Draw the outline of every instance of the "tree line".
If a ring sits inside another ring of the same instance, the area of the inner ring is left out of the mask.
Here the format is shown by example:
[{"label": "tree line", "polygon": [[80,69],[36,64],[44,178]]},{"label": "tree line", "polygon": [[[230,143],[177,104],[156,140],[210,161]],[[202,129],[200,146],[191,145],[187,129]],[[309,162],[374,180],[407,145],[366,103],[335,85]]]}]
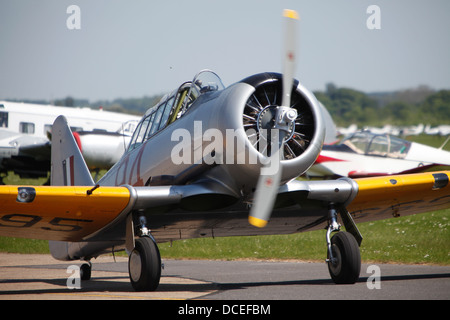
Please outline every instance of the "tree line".
[{"label": "tree line", "polygon": [[367,94],[363,92],[348,88],[339,88],[330,82],[326,87],[325,91],[318,91],[314,92],[318,100],[324,104],[330,113],[335,123],[340,126],[347,126],[353,123],[363,126],[380,126],[385,124],[400,125],[411,125],[424,124],[435,125],[450,124],[450,90],[444,90],[436,91],[426,86],[420,86],[416,88],[392,92],[378,93],[371,93]]},{"label": "tree line", "polygon": [[[315,91],[314,93],[319,100],[328,110],[337,126],[347,126],[354,123],[360,126],[381,126],[385,124],[400,125],[413,125],[422,124],[434,126],[445,124],[450,124],[450,90],[444,90],[436,91],[427,86],[420,86],[416,88],[391,92],[365,93],[351,88],[339,87],[332,83],[328,83],[324,91]],[[52,101],[22,101],[24,102],[73,107],[90,107],[96,109],[102,107],[106,110],[117,112],[129,113],[139,115],[143,115],[149,107],[154,106],[162,98],[162,94],[150,96],[145,96],[140,98],[116,99],[111,101],[103,100],[91,103],[85,99],[77,99],[69,97]]]},{"label": "tree line", "polygon": [[[319,101],[321,101],[330,113],[335,123],[339,126],[347,126],[353,123],[363,126],[381,126],[385,124],[400,125],[407,125],[428,124],[433,126],[445,124],[450,124],[450,90],[443,90],[437,91],[427,86],[422,85],[415,88],[389,92],[367,93],[350,88],[338,87],[332,83],[327,83],[325,91],[315,91],[314,93]],[[150,107],[154,105],[161,99],[162,95],[156,95],[139,98],[119,99],[111,101],[98,101],[89,105],[95,108],[102,106],[107,110],[137,114],[142,115]]]}]

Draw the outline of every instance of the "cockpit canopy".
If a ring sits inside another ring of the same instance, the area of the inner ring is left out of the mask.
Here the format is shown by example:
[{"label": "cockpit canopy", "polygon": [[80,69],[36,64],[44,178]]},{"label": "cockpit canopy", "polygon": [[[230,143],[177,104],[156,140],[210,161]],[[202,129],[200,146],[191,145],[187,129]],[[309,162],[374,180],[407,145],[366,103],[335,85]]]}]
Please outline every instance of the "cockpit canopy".
[{"label": "cockpit canopy", "polygon": [[360,154],[394,158],[405,158],[411,146],[411,142],[386,134],[381,135],[372,133],[369,131],[360,131],[362,132],[357,132],[343,140],[339,145],[348,147],[353,152]]},{"label": "cockpit canopy", "polygon": [[154,106],[148,109],[144,116],[137,126],[129,145],[128,151],[135,149],[154,135],[184,115],[198,97],[209,92],[219,91],[225,88],[219,76],[211,70],[202,70],[196,75],[192,81],[185,82],[176,90],[171,93],[166,95]]}]

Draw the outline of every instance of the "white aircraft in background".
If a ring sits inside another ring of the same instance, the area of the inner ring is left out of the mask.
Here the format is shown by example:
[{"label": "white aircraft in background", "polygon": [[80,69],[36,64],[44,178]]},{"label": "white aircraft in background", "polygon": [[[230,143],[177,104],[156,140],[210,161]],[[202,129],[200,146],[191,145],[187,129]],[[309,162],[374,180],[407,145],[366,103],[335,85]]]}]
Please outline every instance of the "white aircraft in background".
[{"label": "white aircraft in background", "polygon": [[424,130],[425,133],[429,135],[438,135],[445,136],[450,135],[450,125],[441,125],[433,128],[429,125],[427,125]]},{"label": "white aircraft in background", "polygon": [[50,142],[48,137],[51,133],[53,121],[63,113],[71,122],[71,130],[79,133],[75,136],[80,147],[85,147],[84,155],[90,169],[111,167],[121,156],[140,117],[132,115],[99,110],[94,110],[87,108],[73,108],[4,101],[0,101],[0,173],[6,173],[11,170],[23,177],[46,177],[50,169]]},{"label": "white aircraft in background", "polygon": [[129,120],[123,124],[118,131],[114,132],[85,131],[73,132],[74,137],[87,165],[89,169],[97,172],[102,169],[110,169],[115,163],[119,161],[130,143],[131,137],[139,121],[137,120]]},{"label": "white aircraft in background", "polygon": [[444,145],[440,148],[435,148],[421,144],[401,139],[397,137],[386,134],[378,134],[368,131],[361,131],[348,136],[339,143],[331,145],[324,145],[320,154],[313,166],[308,170],[307,175],[310,177],[348,177],[353,178],[422,172],[429,168],[436,166],[450,166],[450,152],[443,150]]},{"label": "white aircraft in background", "polygon": [[[426,125],[422,124],[407,126],[395,126],[387,124],[382,127],[364,127],[363,129],[367,131],[378,134],[387,134],[399,136],[416,136],[421,134],[445,136],[450,135],[450,125],[440,125],[436,127],[431,127],[431,125]],[[342,127],[337,128],[338,135],[346,136],[355,133],[360,130],[356,124],[351,124],[348,128]]]}]

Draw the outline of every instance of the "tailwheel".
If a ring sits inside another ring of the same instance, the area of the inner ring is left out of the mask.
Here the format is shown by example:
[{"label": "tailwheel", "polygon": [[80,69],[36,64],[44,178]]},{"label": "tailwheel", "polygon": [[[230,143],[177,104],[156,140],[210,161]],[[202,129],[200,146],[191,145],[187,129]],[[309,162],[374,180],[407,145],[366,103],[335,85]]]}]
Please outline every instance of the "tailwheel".
[{"label": "tailwheel", "polygon": [[336,284],[354,284],[359,278],[361,266],[361,260],[359,246],[353,235],[347,232],[337,232],[331,239],[331,258],[329,253],[328,256],[328,267],[331,277]]},{"label": "tailwheel", "polygon": [[136,240],[134,249],[129,256],[129,264],[128,262],[130,280],[133,287],[136,291],[155,291],[159,284],[161,273],[161,260],[159,250],[155,242],[147,235]]},{"label": "tailwheel", "polygon": [[81,265],[80,270],[80,276],[81,280],[90,280],[91,278],[91,276],[92,264],[89,262]]}]

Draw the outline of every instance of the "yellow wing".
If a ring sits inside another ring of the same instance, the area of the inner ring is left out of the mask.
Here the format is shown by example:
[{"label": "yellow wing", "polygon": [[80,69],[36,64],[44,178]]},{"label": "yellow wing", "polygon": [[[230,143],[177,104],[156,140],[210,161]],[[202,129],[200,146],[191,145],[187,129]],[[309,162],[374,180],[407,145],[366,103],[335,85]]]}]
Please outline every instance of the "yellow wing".
[{"label": "yellow wing", "polygon": [[431,211],[450,207],[450,198],[449,171],[434,172],[414,174],[378,177],[372,178],[354,179],[358,186],[358,192],[355,198],[347,208],[355,220],[359,222],[382,219]]},{"label": "yellow wing", "polygon": [[109,224],[127,207],[130,199],[130,191],[124,187],[102,187],[94,191],[90,196],[87,192],[93,187],[72,187],[68,186],[54,187],[42,186],[38,187],[0,186],[0,235],[5,236],[64,241],[78,241]]}]

